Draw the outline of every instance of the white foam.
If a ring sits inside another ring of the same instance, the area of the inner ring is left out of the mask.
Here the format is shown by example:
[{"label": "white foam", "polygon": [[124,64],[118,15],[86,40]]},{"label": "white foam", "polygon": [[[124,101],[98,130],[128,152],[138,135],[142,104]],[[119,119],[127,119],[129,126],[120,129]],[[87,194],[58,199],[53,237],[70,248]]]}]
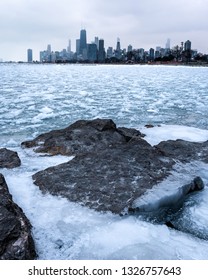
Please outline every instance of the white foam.
[{"label": "white foam", "polygon": [[33,116],[32,122],[35,123],[41,122],[43,120],[55,117],[57,115],[55,114],[53,109],[46,106],[42,108],[39,111],[40,113],[34,117]]}]

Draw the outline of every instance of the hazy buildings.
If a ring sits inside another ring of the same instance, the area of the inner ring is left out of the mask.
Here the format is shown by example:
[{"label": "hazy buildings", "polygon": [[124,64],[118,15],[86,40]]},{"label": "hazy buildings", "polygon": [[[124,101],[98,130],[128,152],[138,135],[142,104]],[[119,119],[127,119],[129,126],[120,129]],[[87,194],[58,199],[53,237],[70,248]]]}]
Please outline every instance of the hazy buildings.
[{"label": "hazy buildings", "polygon": [[[56,63],[77,62],[88,62],[92,63],[96,62],[103,63],[105,62],[110,63],[118,62],[127,63],[131,62],[142,63],[152,62],[156,61],[167,62],[173,60],[177,62],[188,62],[194,58],[197,54],[197,51],[191,50],[191,42],[188,40],[180,46],[176,46],[171,49],[170,46],[170,39],[167,39],[165,47],[161,48],[162,47],[150,48],[148,52],[142,48],[133,49],[132,45],[128,45],[127,50],[121,48],[120,38],[117,38],[115,49],[111,46],[107,48],[107,52],[106,54],[104,43],[104,39],[100,39],[96,36],[91,43],[87,43],[87,33],[85,29],[80,29],[80,38],[76,40],[76,51],[73,53],[71,49],[71,40],[68,41],[68,46],[60,52],[51,50],[51,44],[48,45],[46,50],[40,52],[40,62]],[[28,55],[28,61],[31,61],[31,56]]]},{"label": "hazy buildings", "polygon": [[33,54],[32,49],[28,49],[27,52],[27,62],[29,63],[33,62]]},{"label": "hazy buildings", "polygon": [[109,58],[113,57],[113,47],[108,47],[107,52],[107,58]]},{"label": "hazy buildings", "polygon": [[188,40],[187,40],[184,45],[184,50],[186,51],[190,51],[191,49],[191,42]]},{"label": "hazy buildings", "polygon": [[166,43],[165,48],[168,50],[170,50],[170,39],[168,38]]},{"label": "hazy buildings", "polygon": [[97,61],[97,45],[94,43],[90,43],[92,44],[88,44],[87,47],[87,57],[89,61],[89,62],[93,62]]},{"label": "hazy buildings", "polygon": [[118,60],[119,59],[121,58],[121,49],[120,38],[117,38],[117,43],[116,45],[115,56]]},{"label": "hazy buildings", "polygon": [[100,39],[99,42],[98,57],[98,62],[102,62],[100,63],[104,62],[105,58],[105,53],[104,44],[104,40],[102,39]]},{"label": "hazy buildings", "polygon": [[69,40],[68,43],[67,52],[70,53],[71,53],[71,40]]},{"label": "hazy buildings", "polygon": [[155,50],[152,48],[150,48],[149,53],[149,59],[150,61],[154,61],[155,55]]},{"label": "hazy buildings", "polygon": [[99,47],[99,38],[97,37],[95,37],[95,41],[94,41],[97,47],[97,51]]},{"label": "hazy buildings", "polygon": [[132,45],[128,45],[127,52],[132,52],[133,50],[133,49]]},{"label": "hazy buildings", "polygon": [[83,55],[84,57],[84,55],[87,50],[87,36],[85,28],[84,30],[83,28],[80,32],[80,42],[79,51],[79,55]]}]

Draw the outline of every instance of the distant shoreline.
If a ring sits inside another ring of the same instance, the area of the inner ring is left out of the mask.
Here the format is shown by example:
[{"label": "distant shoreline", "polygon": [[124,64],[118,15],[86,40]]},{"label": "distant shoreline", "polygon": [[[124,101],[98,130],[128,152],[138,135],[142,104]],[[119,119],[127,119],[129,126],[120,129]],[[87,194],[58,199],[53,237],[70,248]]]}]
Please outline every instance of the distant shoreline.
[{"label": "distant shoreline", "polygon": [[93,62],[80,62],[82,61],[76,62],[65,61],[61,62],[41,62],[37,61],[31,62],[17,61],[6,61],[4,62],[0,62],[0,64],[18,64],[37,65],[82,65],[95,65],[93,66],[100,65],[137,65],[146,66],[144,65],[151,66],[185,66],[208,67],[208,63],[192,62],[187,63],[183,62],[155,62],[139,63],[130,61],[124,62],[116,62],[108,63],[110,62],[105,63]]}]

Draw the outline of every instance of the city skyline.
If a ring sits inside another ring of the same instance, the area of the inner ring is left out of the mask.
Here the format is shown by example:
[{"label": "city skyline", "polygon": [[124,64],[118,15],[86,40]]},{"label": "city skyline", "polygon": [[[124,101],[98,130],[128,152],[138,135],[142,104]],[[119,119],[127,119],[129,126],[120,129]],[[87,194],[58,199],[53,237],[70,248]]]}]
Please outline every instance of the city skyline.
[{"label": "city skyline", "polygon": [[88,42],[91,42],[95,36],[105,39],[105,46],[111,46],[115,48],[117,38],[121,38],[121,48],[126,48],[130,44],[135,48],[143,48],[148,50],[152,47],[160,46],[164,46],[167,38],[171,38],[171,46],[176,45],[180,42],[189,39],[193,44],[192,48],[204,53],[208,53],[208,24],[207,20],[208,4],[208,0],[181,0],[180,5],[174,0],[159,0],[155,1],[151,0],[147,0],[142,2],[133,0],[126,1],[122,0],[107,1],[95,0],[62,0],[52,3],[48,0],[38,0],[34,1],[22,0],[1,0],[0,5],[0,32],[1,36],[0,45],[0,59],[6,60],[25,61],[27,58],[25,53],[28,48],[33,49],[33,60],[39,60],[39,50],[44,49],[47,44],[51,44],[54,50],[60,50],[68,45],[67,40],[71,38],[71,49],[75,50],[76,39],[79,38],[79,30],[84,29],[88,30]]},{"label": "city skyline", "polygon": [[[121,48],[120,38],[117,38],[116,46],[115,48],[111,46],[106,47],[105,44],[104,39],[97,36],[95,36],[94,40],[90,42],[87,41],[87,29],[80,29],[80,37],[76,41],[76,47],[75,51],[71,51],[71,41],[69,38],[69,45],[61,50],[53,50],[50,44],[47,45],[47,49],[40,51],[40,56],[39,61],[44,63],[45,62],[49,63],[74,62],[96,62],[100,63],[111,62],[123,62],[132,61],[145,63],[150,62],[161,60],[169,61],[174,60],[178,62],[189,62],[193,59],[199,54],[199,58],[203,56],[205,61],[207,61],[208,54],[204,55],[197,51],[192,48],[192,43],[189,39],[176,45],[171,47],[171,40],[172,39],[168,38],[164,46],[158,46],[155,48],[151,47],[148,51],[143,48],[133,48],[130,43],[127,48]],[[32,50],[28,48],[27,53],[27,62],[31,62]]]}]

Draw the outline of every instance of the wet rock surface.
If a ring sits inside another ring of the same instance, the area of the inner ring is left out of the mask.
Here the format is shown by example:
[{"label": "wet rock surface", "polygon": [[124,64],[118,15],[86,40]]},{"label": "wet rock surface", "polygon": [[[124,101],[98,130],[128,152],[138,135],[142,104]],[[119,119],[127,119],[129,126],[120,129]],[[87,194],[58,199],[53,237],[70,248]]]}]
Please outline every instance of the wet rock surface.
[{"label": "wet rock surface", "polygon": [[81,120],[64,129],[49,132],[41,135],[31,141],[22,142],[23,147],[32,147],[38,152],[53,154],[75,155],[74,159],[68,162],[39,172],[33,175],[34,182],[44,193],[48,192],[54,195],[60,195],[67,198],[71,201],[76,202],[94,209],[98,211],[110,211],[119,215],[132,208],[133,201],[155,185],[169,176],[173,167],[176,162],[189,162],[193,160],[202,160],[206,162],[208,157],[208,142],[200,143],[194,143],[182,140],[170,141],[165,141],[153,147],[145,141],[141,132],[135,129],[123,128],[117,128],[115,123],[111,120],[105,119],[98,119],[90,121]]},{"label": "wet rock surface", "polygon": [[34,147],[34,152],[47,153],[54,155],[56,154],[69,155],[78,155],[83,153],[87,153],[107,149],[113,146],[122,145],[128,142],[132,137],[137,136],[143,136],[138,130],[134,129],[123,128],[117,129],[116,124],[112,120],[108,119],[96,119],[91,121],[81,120],[76,122],[68,127],[64,129],[52,131],[42,134],[31,141],[26,141],[22,143],[22,147],[30,148]]},{"label": "wet rock surface", "polygon": [[154,147],[158,149],[158,150],[164,157],[171,158],[174,160],[177,160],[184,163],[190,162],[196,160],[198,160],[203,161],[207,163],[208,161],[208,141],[206,141],[202,143],[191,142],[179,139],[177,140],[173,140],[163,141],[159,143],[159,144]]},{"label": "wet rock surface", "polygon": [[174,162],[162,162],[159,158],[157,153],[147,142],[139,138],[133,139],[124,145],[119,145],[119,147],[110,147],[110,148],[76,156],[74,159],[66,163],[36,173],[33,177],[35,184],[44,192],[50,192],[51,194],[63,196],[74,202],[80,202],[81,204],[100,211],[110,211],[114,213],[121,213],[125,208],[129,206],[134,199],[142,194],[148,189],[168,175],[168,171]]},{"label": "wet rock surface", "polygon": [[17,167],[21,165],[21,162],[19,157],[17,153],[17,152],[12,151],[5,148],[1,148],[0,151],[0,168],[13,168]]},{"label": "wet rock surface", "polygon": [[36,254],[33,239],[31,233],[31,226],[29,221],[25,215],[22,210],[18,205],[13,202],[12,197],[9,192],[8,187],[5,180],[3,175],[0,173],[0,260],[31,260],[36,258]]}]

